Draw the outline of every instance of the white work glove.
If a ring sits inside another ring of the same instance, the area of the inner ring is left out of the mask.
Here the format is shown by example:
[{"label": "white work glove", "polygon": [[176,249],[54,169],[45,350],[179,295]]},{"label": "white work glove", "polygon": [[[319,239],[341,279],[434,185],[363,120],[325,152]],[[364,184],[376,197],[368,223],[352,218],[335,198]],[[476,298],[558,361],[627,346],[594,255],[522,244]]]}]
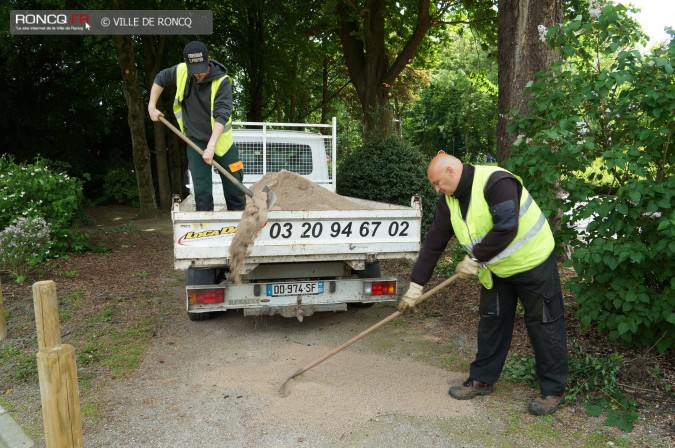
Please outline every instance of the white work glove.
[{"label": "white work glove", "polygon": [[407,291],[401,298],[398,305],[398,311],[403,313],[414,308],[417,300],[422,296],[423,286],[413,282],[411,282]]},{"label": "white work glove", "polygon": [[479,262],[477,261],[469,255],[466,255],[462,261],[457,265],[455,272],[461,278],[467,279],[477,275],[479,268]]}]

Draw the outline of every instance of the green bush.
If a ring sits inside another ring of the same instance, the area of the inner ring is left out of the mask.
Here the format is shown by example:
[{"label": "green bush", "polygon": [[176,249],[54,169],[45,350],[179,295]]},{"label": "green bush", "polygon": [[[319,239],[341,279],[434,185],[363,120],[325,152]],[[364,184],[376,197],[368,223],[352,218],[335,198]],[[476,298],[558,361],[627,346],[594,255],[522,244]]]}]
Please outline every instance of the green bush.
[{"label": "green bush", "polygon": [[62,172],[56,171],[48,160],[39,157],[31,164],[16,164],[12,156],[4,155],[0,157],[0,229],[4,229],[18,218],[41,216],[47,223],[51,231],[52,246],[50,255],[55,256],[62,255],[73,248],[73,241],[88,241],[87,237],[73,230],[81,216],[84,199],[81,181]]},{"label": "green bush", "polygon": [[[662,353],[675,346],[675,212],[673,208],[675,153],[671,150],[675,127],[675,90],[672,85],[675,57],[675,39],[645,55],[635,49],[642,36],[638,26],[622,5],[606,5],[599,13],[582,15],[548,32],[548,41],[565,59],[539,74],[526,90],[531,99],[528,104],[530,114],[515,113],[511,131],[518,135],[507,167],[525,177],[525,183],[548,217],[562,211],[562,224],[555,237],[574,249],[570,264],[578,274],[569,283],[578,304],[577,316],[586,328],[593,324],[612,339],[634,346],[654,346]],[[582,220],[589,220],[583,240],[579,239],[574,224]],[[599,184],[612,187],[598,189]]]},{"label": "green bush", "polygon": [[448,245],[444,253],[438,261],[434,271],[434,275],[438,275],[446,277],[453,275],[458,264],[462,261],[466,254],[466,250],[461,245],[456,238],[453,238]]},{"label": "green bush", "polygon": [[51,243],[49,225],[40,217],[20,217],[0,232],[0,268],[7,270],[19,285],[24,282],[27,274],[30,269],[48,259]]},{"label": "green bush", "polygon": [[132,169],[119,167],[109,170],[104,177],[101,202],[128,205],[139,207],[139,194],[136,175]]},{"label": "green bush", "polygon": [[[623,392],[619,384],[619,377],[623,356],[615,352],[608,356],[596,357],[586,352],[581,346],[577,340],[572,340],[572,350],[569,357],[569,373],[565,395],[565,402],[582,402],[585,406],[588,415],[597,416],[606,411],[605,425],[618,427],[628,432],[632,430],[634,421],[638,418],[635,402]],[[538,380],[535,373],[535,360],[533,356],[515,354],[508,357],[503,372],[504,376],[517,383],[524,383],[534,388],[538,388]]]},{"label": "green bush", "polygon": [[436,210],[437,197],[426,175],[426,169],[429,161],[415,148],[408,143],[397,138],[393,137],[386,140],[371,141],[349,153],[342,161],[337,170],[338,184],[338,194],[399,205],[409,205],[412,195],[418,195],[422,198],[423,212],[423,238]]}]

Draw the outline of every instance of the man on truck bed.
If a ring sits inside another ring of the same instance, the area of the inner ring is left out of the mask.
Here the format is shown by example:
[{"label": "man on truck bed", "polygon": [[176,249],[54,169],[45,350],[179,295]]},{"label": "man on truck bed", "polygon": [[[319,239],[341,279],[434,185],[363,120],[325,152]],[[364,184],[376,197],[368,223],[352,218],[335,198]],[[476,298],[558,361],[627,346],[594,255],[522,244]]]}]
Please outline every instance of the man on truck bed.
[{"label": "man on truck bed", "polygon": [[[226,69],[221,63],[209,59],[207,47],[201,42],[194,41],[187,44],[183,51],[185,62],[160,71],[157,75],[151,89],[148,110],[151,119],[157,122],[162,114],[155,106],[164,88],[169,85],[176,85],[176,93],[173,109],[181,131],[204,151],[203,157],[191,148],[187,147],[187,156],[193,184],[196,211],[212,211],[214,207],[212,191],[212,169],[211,164],[214,159],[242,183],[243,177],[243,165],[232,136],[232,83]],[[246,204],[244,194],[224,176],[220,173],[226,204],[228,210],[243,210]]]},{"label": "man on truck bed", "polygon": [[482,285],[479,308],[480,318],[477,338],[478,352],[470,367],[469,377],[463,384],[450,387],[449,394],[454,398],[462,400],[490,394],[502,371],[512,338],[517,299],[521,300],[525,313],[524,318],[530,340],[534,350],[541,395],[529,404],[529,412],[536,415],[550,414],[557,410],[565,390],[568,372],[566,335],[563,311],[563,301],[552,233],[545,217],[523,185],[520,178],[498,167],[469,165],[446,153],[439,153],[430,163],[426,174],[437,191],[444,193],[439,200],[433,221],[412,272],[410,287],[401,299],[398,310],[405,311],[413,307],[417,298],[422,295],[423,285],[430,279],[436,264],[453,234],[468,253],[455,271],[465,278],[478,277]]}]

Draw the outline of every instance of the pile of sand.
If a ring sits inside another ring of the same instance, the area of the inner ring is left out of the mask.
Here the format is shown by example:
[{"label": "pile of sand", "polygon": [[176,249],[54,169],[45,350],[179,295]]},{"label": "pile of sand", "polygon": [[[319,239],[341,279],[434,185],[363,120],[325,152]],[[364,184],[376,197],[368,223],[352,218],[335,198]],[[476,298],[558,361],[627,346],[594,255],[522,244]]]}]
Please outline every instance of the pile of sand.
[{"label": "pile of sand", "polygon": [[236,284],[241,284],[241,270],[248,254],[248,250],[257,235],[267,221],[267,194],[262,190],[267,185],[276,195],[276,201],[271,210],[297,211],[338,210],[361,210],[370,208],[338,195],[314,183],[295,173],[286,171],[268,173],[250,188],[254,194],[253,198],[247,198],[247,204],[230,247],[230,259],[229,266]]},{"label": "pile of sand", "polygon": [[295,173],[286,170],[268,173],[251,187],[251,191],[255,193],[262,190],[267,185],[277,195],[277,201],[271,210],[297,211],[315,210],[358,210],[369,209],[369,207],[357,203],[330,191],[318,185]]}]

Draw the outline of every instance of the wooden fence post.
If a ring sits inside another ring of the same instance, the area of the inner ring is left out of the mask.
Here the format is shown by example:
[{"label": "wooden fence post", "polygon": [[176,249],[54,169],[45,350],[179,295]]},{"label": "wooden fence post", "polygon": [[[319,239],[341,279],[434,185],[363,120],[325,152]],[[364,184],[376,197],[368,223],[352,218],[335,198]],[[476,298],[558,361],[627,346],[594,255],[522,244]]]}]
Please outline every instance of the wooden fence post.
[{"label": "wooden fence post", "polygon": [[0,280],[0,341],[2,341],[7,337],[6,322],[4,314],[4,299],[2,291],[2,284]]},{"label": "wooden fence post", "polygon": [[37,360],[45,433],[46,448],[79,448],[84,446],[83,441],[78,387],[75,358],[73,347],[67,344],[61,344],[55,283],[51,281],[43,281],[33,284],[33,292],[38,342]]},{"label": "wooden fence post", "polygon": [[57,297],[56,292],[56,286],[54,281],[49,280],[37,282],[33,284],[33,292],[35,316],[39,350],[61,344]]}]

